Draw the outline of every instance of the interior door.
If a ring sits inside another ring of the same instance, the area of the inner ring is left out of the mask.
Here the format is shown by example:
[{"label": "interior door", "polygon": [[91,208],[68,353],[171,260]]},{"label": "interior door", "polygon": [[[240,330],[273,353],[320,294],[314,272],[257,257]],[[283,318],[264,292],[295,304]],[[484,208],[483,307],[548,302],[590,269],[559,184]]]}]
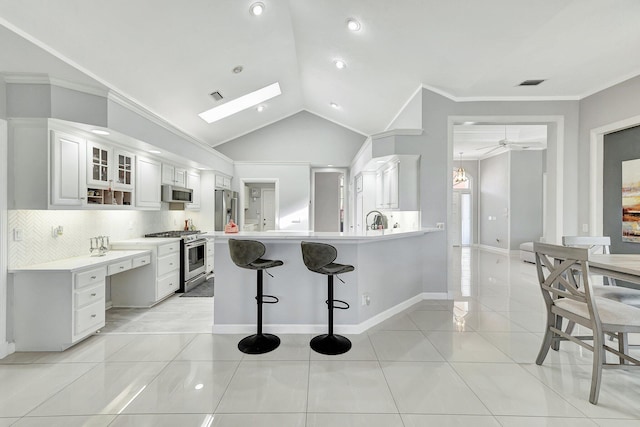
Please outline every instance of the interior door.
[{"label": "interior door", "polygon": [[275,190],[271,189],[262,189],[261,194],[262,205],[261,210],[262,214],[261,231],[275,230]]}]

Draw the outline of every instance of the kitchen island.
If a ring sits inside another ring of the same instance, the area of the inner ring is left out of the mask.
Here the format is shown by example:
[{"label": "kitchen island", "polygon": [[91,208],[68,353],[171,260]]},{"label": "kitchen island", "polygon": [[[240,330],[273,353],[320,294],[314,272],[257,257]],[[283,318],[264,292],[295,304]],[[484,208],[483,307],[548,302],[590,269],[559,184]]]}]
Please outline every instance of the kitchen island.
[{"label": "kitchen island", "polygon": [[423,299],[446,299],[447,284],[432,280],[433,272],[446,266],[433,265],[440,261],[431,261],[431,239],[441,239],[444,233],[439,229],[426,228],[412,231],[389,230],[371,231],[363,234],[319,232],[242,232],[234,234],[215,232],[215,276],[214,333],[248,333],[256,329],[256,271],[237,267],[231,260],[228,247],[228,238],[262,241],[266,247],[265,258],[282,260],[285,265],[268,270],[274,277],[264,276],[264,293],[278,297],[280,303],[264,306],[263,316],[265,332],[290,333],[319,333],[327,329],[327,276],[311,272],[304,265],[301,252],[301,241],[321,242],[335,246],[338,252],[337,263],[354,265],[355,271],[339,276],[345,283],[334,280],[335,298],[346,301],[351,307],[347,310],[335,310],[335,327],[337,333],[360,333]]}]

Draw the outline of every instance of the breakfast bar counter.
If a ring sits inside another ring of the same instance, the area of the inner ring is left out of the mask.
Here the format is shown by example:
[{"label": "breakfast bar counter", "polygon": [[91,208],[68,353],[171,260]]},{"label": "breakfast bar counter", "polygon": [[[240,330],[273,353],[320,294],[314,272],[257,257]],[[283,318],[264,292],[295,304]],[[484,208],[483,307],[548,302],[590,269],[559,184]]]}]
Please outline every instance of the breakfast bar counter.
[{"label": "breakfast bar counter", "polygon": [[446,298],[446,283],[430,283],[430,271],[438,268],[427,254],[430,241],[443,235],[440,229],[425,228],[420,230],[403,231],[394,229],[370,231],[362,234],[344,233],[283,231],[267,232],[214,233],[215,248],[214,255],[215,276],[214,333],[248,333],[256,328],[256,280],[254,271],[238,268],[230,258],[228,244],[230,238],[262,241],[266,247],[264,258],[282,260],[284,265],[267,270],[275,277],[264,276],[264,293],[276,296],[280,303],[265,305],[263,313],[265,331],[285,333],[318,333],[326,329],[327,309],[325,302],[327,293],[327,277],[308,271],[302,260],[301,241],[326,243],[336,247],[338,254],[335,262],[353,265],[356,270],[339,276],[345,283],[335,280],[335,298],[346,301],[351,307],[347,310],[335,310],[336,333],[359,333],[425,298]]}]

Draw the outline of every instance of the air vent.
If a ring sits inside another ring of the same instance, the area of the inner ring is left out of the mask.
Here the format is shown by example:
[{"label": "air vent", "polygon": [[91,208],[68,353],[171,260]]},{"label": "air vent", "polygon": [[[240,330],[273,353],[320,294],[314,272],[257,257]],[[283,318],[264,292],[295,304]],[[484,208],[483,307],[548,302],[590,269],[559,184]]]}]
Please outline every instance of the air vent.
[{"label": "air vent", "polygon": [[210,94],[214,99],[215,101],[219,101],[223,99],[223,97],[219,91],[215,91]]},{"label": "air vent", "polygon": [[518,86],[536,86],[540,84],[545,81],[544,79],[541,79],[537,80],[526,80],[520,83]]}]

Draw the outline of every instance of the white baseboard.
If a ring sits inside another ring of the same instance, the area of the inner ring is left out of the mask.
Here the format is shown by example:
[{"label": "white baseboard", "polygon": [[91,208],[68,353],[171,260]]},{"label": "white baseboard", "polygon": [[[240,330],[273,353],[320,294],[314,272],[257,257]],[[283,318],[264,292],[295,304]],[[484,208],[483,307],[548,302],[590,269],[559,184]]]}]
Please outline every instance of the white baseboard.
[{"label": "white baseboard", "polygon": [[0,343],[0,359],[1,359],[15,352],[15,343],[3,342],[4,343]]},{"label": "white baseboard", "polygon": [[510,254],[508,249],[501,248],[497,248],[492,246],[484,245],[482,245],[482,244],[478,246],[479,249],[489,251],[487,252],[492,252],[501,254],[509,256]]},{"label": "white baseboard", "polygon": [[[346,325],[334,324],[334,332],[341,334],[359,334],[403,311],[415,304],[426,299],[446,300],[450,297],[446,291],[439,293],[422,293],[400,303],[358,324],[348,324]],[[317,334],[326,333],[327,324],[269,324],[263,326],[263,330],[270,333],[289,334]],[[254,324],[249,325],[245,324],[238,324],[218,325],[214,324],[212,328],[212,333],[223,334],[248,334],[255,333],[256,327]]]}]

